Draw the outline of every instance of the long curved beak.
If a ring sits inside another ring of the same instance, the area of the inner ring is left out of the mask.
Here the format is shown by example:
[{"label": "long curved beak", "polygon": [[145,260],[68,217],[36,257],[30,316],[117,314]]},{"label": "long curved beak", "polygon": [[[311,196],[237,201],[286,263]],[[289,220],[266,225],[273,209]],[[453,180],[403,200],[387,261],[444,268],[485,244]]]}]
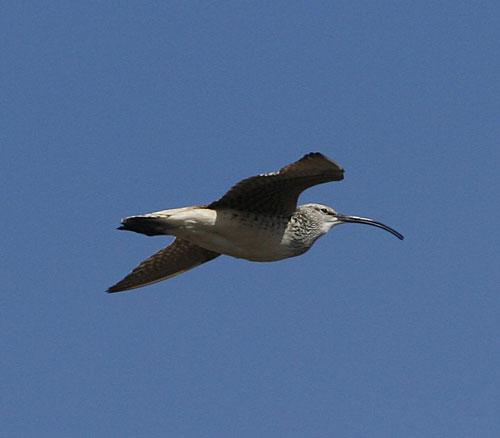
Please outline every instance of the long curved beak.
[{"label": "long curved beak", "polygon": [[343,222],[352,223],[359,223],[374,226],[385,230],[389,232],[394,235],[401,240],[403,240],[404,236],[392,228],[386,225],[371,219],[354,216],[350,216],[338,214],[338,219]]}]

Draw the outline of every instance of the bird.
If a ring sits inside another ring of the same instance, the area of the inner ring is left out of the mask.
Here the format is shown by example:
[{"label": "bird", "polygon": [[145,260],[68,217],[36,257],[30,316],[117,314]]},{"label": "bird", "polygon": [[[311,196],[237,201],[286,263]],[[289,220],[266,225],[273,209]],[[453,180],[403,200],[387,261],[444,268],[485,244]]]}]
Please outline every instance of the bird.
[{"label": "bird", "polygon": [[107,289],[111,293],[129,290],[149,285],[178,275],[216,258],[221,254],[257,262],[271,262],[301,255],[308,251],[318,239],[335,226],[346,223],[359,223],[382,228],[403,241],[403,235],[383,223],[367,218],[340,214],[328,205],[317,203],[297,205],[298,197],[304,190],[319,184],[344,180],[344,168],[318,151],[307,154],[297,161],[282,168],[277,172],[262,174],[244,179],[235,185],[219,199],[209,204],[170,209],[123,218],[118,229],[132,231],[149,236],[170,235],[176,237],[173,242],[141,263],[122,280]]}]

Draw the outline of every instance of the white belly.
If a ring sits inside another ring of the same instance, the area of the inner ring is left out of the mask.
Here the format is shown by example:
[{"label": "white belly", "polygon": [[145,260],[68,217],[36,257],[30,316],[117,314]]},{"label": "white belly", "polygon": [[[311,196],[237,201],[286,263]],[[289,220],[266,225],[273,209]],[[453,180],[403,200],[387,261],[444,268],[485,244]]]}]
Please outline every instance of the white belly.
[{"label": "white belly", "polygon": [[197,209],[190,217],[183,216],[182,225],[169,230],[169,234],[183,238],[195,244],[219,253],[253,261],[264,262],[274,261],[302,254],[304,251],[287,245],[288,240],[283,238],[287,223],[285,219],[255,217],[254,215],[247,215],[240,212],[230,210],[217,212],[213,210]]}]

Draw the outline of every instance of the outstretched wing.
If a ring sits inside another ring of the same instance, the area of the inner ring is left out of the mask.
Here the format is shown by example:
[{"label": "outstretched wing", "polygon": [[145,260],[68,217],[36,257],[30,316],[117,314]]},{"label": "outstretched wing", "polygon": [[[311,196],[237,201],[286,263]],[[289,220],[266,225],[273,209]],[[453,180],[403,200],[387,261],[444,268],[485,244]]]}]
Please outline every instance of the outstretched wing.
[{"label": "outstretched wing", "polygon": [[108,292],[118,292],[145,286],[157,282],[173,277],[204,263],[209,261],[219,256],[220,254],[195,245],[183,239],[176,238],[172,244],[156,253],[143,262],[121,281],[108,289]]},{"label": "outstretched wing", "polygon": [[332,181],[339,181],[343,179],[344,171],[342,167],[320,153],[309,153],[298,161],[282,168],[279,172],[265,174],[244,179],[233,187],[220,199],[210,204],[207,208],[218,209],[233,209],[260,214],[287,216],[292,214],[296,209],[298,197],[303,191],[312,186]]}]

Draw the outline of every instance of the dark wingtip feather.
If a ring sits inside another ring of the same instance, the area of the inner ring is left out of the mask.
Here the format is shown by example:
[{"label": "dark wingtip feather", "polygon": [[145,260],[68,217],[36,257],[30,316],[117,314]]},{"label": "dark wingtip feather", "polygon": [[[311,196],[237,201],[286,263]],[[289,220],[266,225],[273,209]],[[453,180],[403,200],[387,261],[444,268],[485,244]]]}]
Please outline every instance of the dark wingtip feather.
[{"label": "dark wingtip feather", "polygon": [[109,287],[106,291],[107,294],[119,292],[129,289],[126,287],[122,286],[123,280]]}]

